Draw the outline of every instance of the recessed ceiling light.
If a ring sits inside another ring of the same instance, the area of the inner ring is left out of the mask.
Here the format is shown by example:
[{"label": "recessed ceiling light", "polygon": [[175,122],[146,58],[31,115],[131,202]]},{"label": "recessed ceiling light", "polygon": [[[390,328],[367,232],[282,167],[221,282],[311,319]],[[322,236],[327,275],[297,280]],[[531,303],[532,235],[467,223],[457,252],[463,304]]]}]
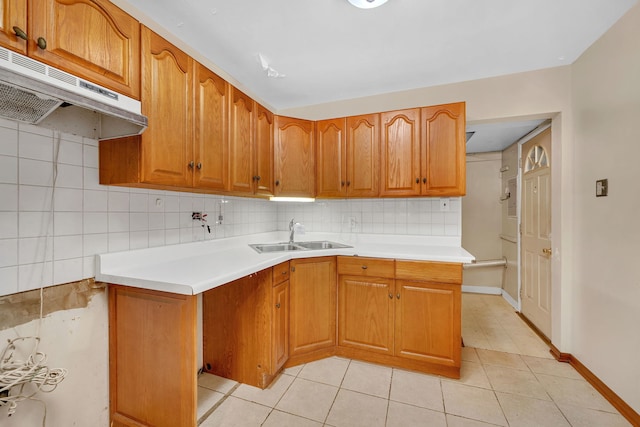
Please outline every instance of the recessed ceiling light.
[{"label": "recessed ceiling light", "polygon": [[364,9],[368,9],[377,7],[387,2],[387,0],[348,0],[353,6]]}]

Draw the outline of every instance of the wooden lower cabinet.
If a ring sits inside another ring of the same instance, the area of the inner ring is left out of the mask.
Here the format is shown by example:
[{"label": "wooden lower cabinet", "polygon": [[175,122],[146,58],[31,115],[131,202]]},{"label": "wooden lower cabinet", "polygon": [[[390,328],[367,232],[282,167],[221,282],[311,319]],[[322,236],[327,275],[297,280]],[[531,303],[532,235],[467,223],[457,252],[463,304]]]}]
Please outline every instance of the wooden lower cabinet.
[{"label": "wooden lower cabinet", "polygon": [[[203,361],[205,371],[262,388],[268,386],[282,368],[336,355],[456,378],[460,377],[461,329],[461,264],[338,256],[290,260],[202,293]],[[109,284],[109,364],[111,425],[118,427],[151,425],[157,427],[196,426],[197,402],[197,297]]]},{"label": "wooden lower cabinet", "polygon": [[355,257],[338,257],[338,341],[337,354],[405,368],[420,370],[456,378],[460,376],[461,330],[461,264],[376,259]]},{"label": "wooden lower cabinet", "polygon": [[196,321],[197,312],[196,303],[197,297],[192,295],[182,295],[109,284],[109,351],[110,403],[111,427],[137,426],[173,427],[196,425],[197,388]]},{"label": "wooden lower cabinet", "polygon": [[335,257],[318,257],[320,258],[297,259],[290,262],[291,267],[290,280],[290,360],[287,365],[301,363],[331,354],[335,351],[336,339],[336,292],[337,278]]}]

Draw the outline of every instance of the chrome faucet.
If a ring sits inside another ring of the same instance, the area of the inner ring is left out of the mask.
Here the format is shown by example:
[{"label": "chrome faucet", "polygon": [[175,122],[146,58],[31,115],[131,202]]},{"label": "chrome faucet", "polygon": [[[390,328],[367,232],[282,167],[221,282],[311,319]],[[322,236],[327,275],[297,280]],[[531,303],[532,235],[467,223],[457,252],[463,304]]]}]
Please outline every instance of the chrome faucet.
[{"label": "chrome faucet", "polygon": [[289,224],[289,229],[290,233],[289,242],[290,244],[294,243],[295,227],[300,224],[295,222],[295,218],[292,218]]}]

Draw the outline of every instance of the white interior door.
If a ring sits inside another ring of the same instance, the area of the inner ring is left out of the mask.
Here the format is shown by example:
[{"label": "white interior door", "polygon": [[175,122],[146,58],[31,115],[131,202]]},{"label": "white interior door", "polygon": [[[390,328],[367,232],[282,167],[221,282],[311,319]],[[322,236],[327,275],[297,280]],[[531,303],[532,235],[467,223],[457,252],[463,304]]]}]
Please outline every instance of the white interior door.
[{"label": "white interior door", "polygon": [[551,330],[551,174],[550,162],[551,142],[551,132],[549,128],[527,142],[522,147],[523,156],[522,161],[523,179],[522,183],[521,238],[521,292],[522,314],[527,318],[545,335],[550,338]]}]

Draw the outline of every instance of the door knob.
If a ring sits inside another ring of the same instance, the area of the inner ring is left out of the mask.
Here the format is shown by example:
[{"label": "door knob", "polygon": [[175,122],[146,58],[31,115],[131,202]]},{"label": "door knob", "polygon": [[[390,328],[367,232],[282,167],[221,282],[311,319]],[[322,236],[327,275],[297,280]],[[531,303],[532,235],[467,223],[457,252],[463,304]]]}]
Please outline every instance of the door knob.
[{"label": "door knob", "polygon": [[552,249],[550,248],[543,248],[542,250],[543,254],[548,255],[550,256],[552,253]]}]

